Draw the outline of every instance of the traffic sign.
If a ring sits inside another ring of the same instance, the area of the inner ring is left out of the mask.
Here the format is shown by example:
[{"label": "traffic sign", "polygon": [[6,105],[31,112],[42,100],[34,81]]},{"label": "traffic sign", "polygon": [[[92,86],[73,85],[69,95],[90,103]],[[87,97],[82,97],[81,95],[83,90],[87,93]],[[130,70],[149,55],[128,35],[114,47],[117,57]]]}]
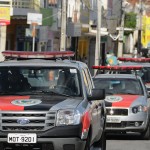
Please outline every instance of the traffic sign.
[{"label": "traffic sign", "polygon": [[42,14],[36,13],[28,13],[27,16],[27,24],[31,24],[36,23],[38,25],[42,25]]}]

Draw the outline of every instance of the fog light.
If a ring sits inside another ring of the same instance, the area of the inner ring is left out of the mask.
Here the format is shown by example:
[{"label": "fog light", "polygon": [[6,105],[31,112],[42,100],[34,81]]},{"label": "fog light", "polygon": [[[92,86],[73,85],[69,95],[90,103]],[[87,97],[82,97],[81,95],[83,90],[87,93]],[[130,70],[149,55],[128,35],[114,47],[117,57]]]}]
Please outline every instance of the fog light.
[{"label": "fog light", "polygon": [[135,127],[136,127],[140,126],[139,122],[135,122]]}]

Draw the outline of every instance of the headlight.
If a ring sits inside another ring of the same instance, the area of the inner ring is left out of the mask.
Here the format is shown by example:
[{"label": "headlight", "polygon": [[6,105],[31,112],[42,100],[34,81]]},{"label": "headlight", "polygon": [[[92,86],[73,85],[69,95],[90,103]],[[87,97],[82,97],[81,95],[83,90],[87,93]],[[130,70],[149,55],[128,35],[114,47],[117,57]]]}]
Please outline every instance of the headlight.
[{"label": "headlight", "polygon": [[135,113],[142,112],[146,112],[148,108],[146,106],[138,105],[140,106],[136,106],[132,108],[132,112]]},{"label": "headlight", "polygon": [[146,88],[150,88],[150,84],[145,84]]},{"label": "headlight", "polygon": [[59,110],[57,114],[57,119],[56,126],[60,126],[71,125],[75,125],[80,124],[81,120],[81,113],[80,115],[79,111],[75,111],[70,109],[66,110]]}]

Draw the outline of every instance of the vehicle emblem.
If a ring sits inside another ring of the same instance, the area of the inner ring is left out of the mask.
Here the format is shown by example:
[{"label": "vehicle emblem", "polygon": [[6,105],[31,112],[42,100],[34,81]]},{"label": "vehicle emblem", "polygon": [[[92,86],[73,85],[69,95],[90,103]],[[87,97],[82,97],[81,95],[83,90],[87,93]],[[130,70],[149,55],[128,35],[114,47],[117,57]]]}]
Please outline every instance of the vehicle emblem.
[{"label": "vehicle emblem", "polygon": [[111,102],[118,102],[122,101],[122,97],[118,96],[106,96],[105,101],[113,103]]},{"label": "vehicle emblem", "polygon": [[37,99],[16,99],[18,100],[13,100],[11,103],[15,105],[22,106],[31,106],[40,104],[42,101]]},{"label": "vehicle emblem", "polygon": [[30,120],[23,118],[19,119],[18,118],[17,123],[18,123],[22,125],[25,125],[30,123]]}]

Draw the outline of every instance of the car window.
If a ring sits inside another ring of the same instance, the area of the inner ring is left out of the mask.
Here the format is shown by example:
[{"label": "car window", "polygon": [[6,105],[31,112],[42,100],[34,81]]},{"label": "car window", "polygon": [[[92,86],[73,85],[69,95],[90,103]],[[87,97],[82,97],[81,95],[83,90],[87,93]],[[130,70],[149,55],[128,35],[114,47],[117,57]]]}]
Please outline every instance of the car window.
[{"label": "car window", "polygon": [[54,68],[56,67],[50,68],[48,68],[26,67],[10,68],[12,67],[8,68],[0,68],[1,87],[1,91],[6,92],[23,92],[27,91],[32,93],[32,91],[45,90],[50,91],[50,90],[64,94],[75,96],[80,96],[82,95],[80,87],[80,77],[77,69],[73,68],[64,68],[66,67],[58,68]]},{"label": "car window", "polygon": [[142,95],[144,94],[143,91],[142,85],[141,85],[139,80],[131,79],[121,79],[117,78],[119,79],[107,78],[94,78],[94,83],[95,87],[100,88],[104,88],[106,92],[106,94],[129,94]]},{"label": "car window", "polygon": [[91,91],[90,87],[87,76],[86,75],[85,70],[82,70],[83,77],[86,88],[88,94],[90,95]]},{"label": "car window", "polygon": [[92,88],[93,90],[93,85],[91,79],[88,69],[86,69],[88,68],[84,69],[87,80],[89,87],[91,93]]}]

